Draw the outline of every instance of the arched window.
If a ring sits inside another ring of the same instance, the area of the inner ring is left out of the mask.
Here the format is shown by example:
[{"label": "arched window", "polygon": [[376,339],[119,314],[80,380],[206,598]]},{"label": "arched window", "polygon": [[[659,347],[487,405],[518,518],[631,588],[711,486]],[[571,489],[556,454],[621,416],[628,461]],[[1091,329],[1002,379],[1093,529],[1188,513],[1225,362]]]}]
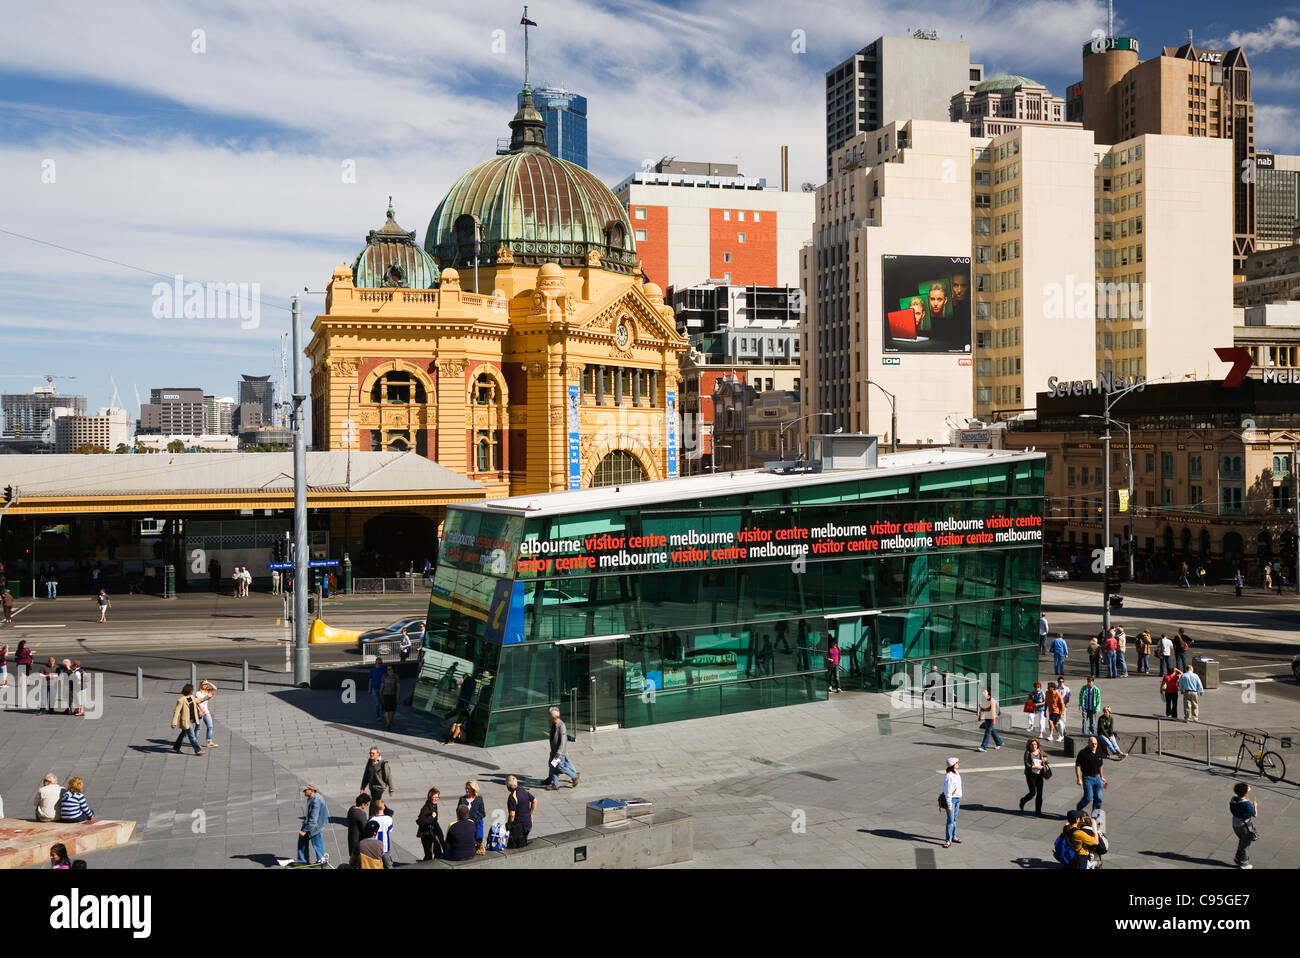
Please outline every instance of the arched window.
[{"label": "arched window", "polygon": [[427,402],[427,394],[422,382],[408,371],[391,371],[378,378],[371,387],[370,402],[378,404],[410,404],[413,396],[415,404],[423,404]]},{"label": "arched window", "polygon": [[612,221],[606,225],[604,232],[606,246],[620,250],[623,246],[626,235],[625,229],[620,221]]},{"label": "arched window", "polygon": [[474,404],[484,406],[496,405],[500,400],[499,390],[496,382],[490,375],[483,373],[476,378],[474,392]]},{"label": "arched window", "polygon": [[602,459],[596,468],[591,485],[597,487],[620,485],[644,481],[648,478],[645,472],[637,460],[628,452],[621,450],[615,450]]},{"label": "arched window", "polygon": [[475,466],[477,472],[488,472],[500,470],[500,433],[487,430],[478,430],[476,434],[475,447]]}]

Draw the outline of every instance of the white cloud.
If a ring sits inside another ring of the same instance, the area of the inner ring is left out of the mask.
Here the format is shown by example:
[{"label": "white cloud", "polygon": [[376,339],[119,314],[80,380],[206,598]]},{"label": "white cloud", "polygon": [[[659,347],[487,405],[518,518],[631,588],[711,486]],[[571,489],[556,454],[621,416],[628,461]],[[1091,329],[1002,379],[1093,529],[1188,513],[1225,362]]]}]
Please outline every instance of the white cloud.
[{"label": "white cloud", "polygon": [[1255,103],[1255,127],[1257,148],[1284,153],[1293,153],[1300,152],[1300,111],[1291,106]]},{"label": "white cloud", "polygon": [[1244,47],[1248,52],[1257,53],[1267,52],[1276,48],[1300,48],[1300,21],[1284,16],[1277,16],[1266,26],[1250,31],[1231,31],[1225,39],[1217,39],[1210,41],[1209,45],[1215,47]]}]

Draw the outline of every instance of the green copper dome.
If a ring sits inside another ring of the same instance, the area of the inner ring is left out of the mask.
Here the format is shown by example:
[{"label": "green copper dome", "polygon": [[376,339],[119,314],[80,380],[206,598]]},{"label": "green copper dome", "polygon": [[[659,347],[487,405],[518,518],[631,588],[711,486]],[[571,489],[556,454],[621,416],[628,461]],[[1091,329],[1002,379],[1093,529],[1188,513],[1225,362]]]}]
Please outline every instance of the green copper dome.
[{"label": "green copper dome", "polygon": [[354,285],[359,288],[396,288],[429,289],[436,288],[441,280],[438,264],[415,242],[415,233],[403,230],[395,221],[390,198],[386,221],[382,227],[367,234],[365,246],[358,255],[352,266]]},{"label": "green copper dome", "polygon": [[973,92],[977,94],[985,92],[1002,93],[1009,93],[1022,86],[1042,86],[1044,85],[1028,77],[1017,75],[1001,75],[984,80],[975,86]]},{"label": "green copper dome", "polygon": [[444,267],[471,268],[475,261],[475,224],[478,232],[478,263],[483,266],[496,265],[498,249],[508,247],[514,265],[537,265],[552,261],[563,266],[586,266],[589,253],[596,252],[604,269],[629,274],[635,273],[635,244],[628,214],[609,188],[584,168],[550,155],[544,144],[544,120],[533,105],[531,88],[524,86],[523,104],[510,124],[512,132],[510,150],[471,169],[458,180],[434,212],[427,231],[424,249]]}]

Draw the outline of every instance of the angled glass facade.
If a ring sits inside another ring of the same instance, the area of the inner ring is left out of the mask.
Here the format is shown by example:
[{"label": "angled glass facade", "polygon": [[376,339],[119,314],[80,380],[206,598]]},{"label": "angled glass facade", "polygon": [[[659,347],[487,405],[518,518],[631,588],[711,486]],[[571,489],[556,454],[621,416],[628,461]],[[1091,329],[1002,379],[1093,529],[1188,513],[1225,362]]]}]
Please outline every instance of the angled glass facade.
[{"label": "angled glass facade", "polygon": [[[546,147],[550,154],[585,168],[588,166],[587,136],[587,98],[563,89],[543,88],[532,91],[534,104],[541,113],[546,125],[545,136]],[[518,98],[522,107],[522,93]]]},{"label": "angled glass facade", "polygon": [[828,633],[838,636],[843,687],[887,691],[937,670],[991,676],[1007,702],[1033,683],[1037,668],[1044,457],[1035,453],[989,456],[985,453],[932,464],[804,475],[767,475],[733,494],[711,476],[638,485],[642,493],[625,507],[595,489],[449,508],[430,604],[427,636],[414,705],[448,721],[468,719],[470,741],[489,746],[546,738],[550,705],[559,705],[571,727],[638,726],[825,699]]}]

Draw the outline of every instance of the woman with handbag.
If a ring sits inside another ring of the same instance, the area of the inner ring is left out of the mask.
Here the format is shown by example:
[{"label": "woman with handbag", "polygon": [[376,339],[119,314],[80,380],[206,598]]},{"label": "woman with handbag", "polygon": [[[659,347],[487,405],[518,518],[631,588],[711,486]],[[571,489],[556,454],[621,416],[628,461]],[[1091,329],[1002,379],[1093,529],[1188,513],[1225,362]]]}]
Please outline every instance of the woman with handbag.
[{"label": "woman with handbag", "polygon": [[484,854],[484,832],[483,823],[486,816],[484,803],[479,786],[475,780],[470,780],[465,783],[465,794],[459,798],[458,806],[467,806],[469,817],[475,824],[478,854]]},{"label": "woman with handbag", "polygon": [[1024,755],[1024,773],[1029,792],[1019,800],[1020,812],[1024,812],[1026,804],[1033,798],[1035,804],[1035,815],[1043,818],[1042,805],[1044,781],[1051,776],[1051,768],[1038,739],[1031,737],[1027,743]]},{"label": "woman with handbag", "polygon": [[942,792],[939,797],[940,805],[946,812],[946,824],[944,848],[948,848],[953,842],[961,843],[961,839],[956,836],[956,825],[962,792],[961,779],[958,769],[959,763],[957,757],[950,757],[947,762],[947,770],[943,780]]},{"label": "woman with handbag", "polygon": [[1101,662],[1101,644],[1099,638],[1094,636],[1087,648],[1087,652],[1089,660],[1090,674],[1095,678],[1100,678]]},{"label": "woman with handbag", "polygon": [[435,787],[429,790],[426,801],[416,818],[417,836],[422,843],[424,851],[423,862],[443,857],[444,836],[438,818],[439,789]]},{"label": "woman with handbag", "polygon": [[1238,840],[1238,846],[1234,862],[1239,869],[1250,869],[1254,866],[1249,862],[1248,849],[1250,844],[1259,838],[1253,819],[1258,813],[1258,802],[1246,799],[1251,787],[1242,781],[1233,786],[1234,797],[1230,801],[1230,810],[1233,817],[1232,828]]}]

